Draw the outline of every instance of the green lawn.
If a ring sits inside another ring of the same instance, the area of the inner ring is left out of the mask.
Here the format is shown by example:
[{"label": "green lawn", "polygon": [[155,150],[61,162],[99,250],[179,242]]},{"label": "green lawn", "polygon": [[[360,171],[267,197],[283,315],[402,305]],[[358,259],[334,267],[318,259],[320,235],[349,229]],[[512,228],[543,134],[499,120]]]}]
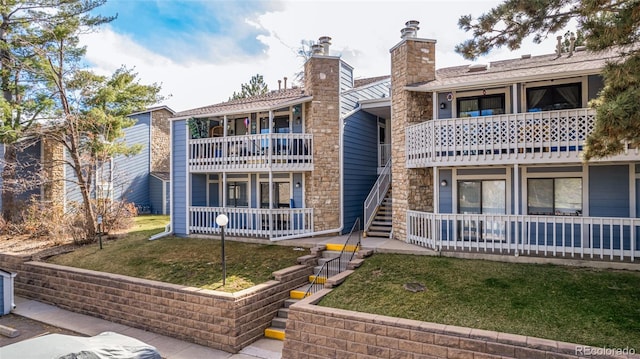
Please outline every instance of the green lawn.
[{"label": "green lawn", "polygon": [[296,265],[297,257],[308,254],[308,250],[300,251],[288,246],[253,244],[230,241],[225,241],[227,276],[226,285],[222,287],[222,274],[221,241],[217,239],[205,239],[166,237],[153,241],[148,240],[150,235],[161,232],[168,221],[168,216],[137,216],[133,227],[125,238],[105,242],[101,251],[97,243],[79,248],[73,252],[50,258],[48,262],[74,267],[119,274],[183,285],[232,292],[244,289],[271,280],[273,271]]},{"label": "green lawn", "polygon": [[[548,265],[532,265],[409,255],[377,254],[370,258],[340,286],[320,301],[319,305],[376,314],[519,334],[601,347],[626,348],[640,348],[640,272],[611,271]],[[403,289],[403,284],[417,282],[426,286],[425,292],[412,293]]]}]

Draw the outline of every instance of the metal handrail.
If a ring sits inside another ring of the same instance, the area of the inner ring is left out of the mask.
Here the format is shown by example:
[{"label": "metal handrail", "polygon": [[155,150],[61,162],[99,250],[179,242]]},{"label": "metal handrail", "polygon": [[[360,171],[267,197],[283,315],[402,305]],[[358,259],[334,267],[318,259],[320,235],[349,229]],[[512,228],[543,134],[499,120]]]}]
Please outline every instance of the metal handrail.
[{"label": "metal handrail", "polygon": [[364,224],[365,222],[364,230],[367,231],[372,223],[376,209],[380,206],[386,195],[391,184],[391,158],[389,158],[385,166],[371,190],[364,203]]},{"label": "metal handrail", "polygon": [[[361,245],[360,217],[358,217],[355,222],[340,253],[337,257],[331,259],[324,263],[315,275],[313,280],[305,293],[304,297],[317,293],[316,286],[325,282],[330,276],[339,274],[346,270],[347,265],[353,258]],[[357,228],[357,242],[354,244],[350,244],[353,235]],[[319,279],[323,282],[319,283]]]}]

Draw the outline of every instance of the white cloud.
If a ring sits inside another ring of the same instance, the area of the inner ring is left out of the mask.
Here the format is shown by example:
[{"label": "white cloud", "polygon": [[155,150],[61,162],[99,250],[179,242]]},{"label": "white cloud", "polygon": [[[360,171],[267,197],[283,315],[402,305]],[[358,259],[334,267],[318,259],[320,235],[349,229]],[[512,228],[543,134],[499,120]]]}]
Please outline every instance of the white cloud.
[{"label": "white cloud", "polygon": [[[216,64],[206,63],[200,60],[184,61],[190,54],[180,53],[179,48],[169,57],[153,53],[125,36],[115,33],[109,26],[97,33],[86,35],[82,39],[87,48],[87,60],[101,73],[111,73],[123,64],[136,69],[143,83],[162,82],[164,93],[173,95],[165,104],[179,111],[225,101],[255,74],[262,74],[270,89],[277,89],[277,80],[287,76],[290,84],[296,72],[301,71],[302,59],[296,56],[301,40],[315,40],[324,35],[332,37],[332,54],[340,54],[345,61],[354,67],[355,77],[364,77],[385,75],[390,73],[389,49],[400,41],[400,30],[406,21],[414,19],[421,22],[418,37],[437,39],[436,63],[438,68],[468,63],[452,50],[456,45],[470,36],[457,28],[457,20],[461,15],[471,13],[476,17],[500,2],[496,0],[488,1],[420,1],[404,2],[382,1],[311,1],[285,2],[280,11],[273,11],[251,19],[236,19],[266,32],[256,38],[267,46],[265,52],[250,59],[237,57],[239,47],[232,35],[201,38],[202,45],[217,53],[216,57],[226,59]],[[537,54],[553,52],[553,40],[549,40],[539,46],[525,40],[521,50],[512,53],[508,50],[494,51],[490,56],[480,59],[480,62],[516,57],[526,53]]]}]

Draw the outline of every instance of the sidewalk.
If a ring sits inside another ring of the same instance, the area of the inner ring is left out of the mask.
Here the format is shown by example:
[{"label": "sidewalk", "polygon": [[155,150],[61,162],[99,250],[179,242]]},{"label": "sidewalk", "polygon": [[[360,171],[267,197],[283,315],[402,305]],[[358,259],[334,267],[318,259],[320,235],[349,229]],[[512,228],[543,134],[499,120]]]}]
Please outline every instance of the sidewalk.
[{"label": "sidewalk", "polygon": [[101,319],[68,311],[57,307],[32,300],[16,297],[15,301],[16,307],[12,313],[58,327],[74,331],[87,336],[93,336],[106,331],[114,332],[132,337],[142,341],[157,348],[164,359],[190,359],[194,358],[211,359],[221,359],[225,358],[238,359],[280,359],[284,342],[270,339],[261,339],[245,348],[238,354],[233,354],[146,331],[111,322]]}]

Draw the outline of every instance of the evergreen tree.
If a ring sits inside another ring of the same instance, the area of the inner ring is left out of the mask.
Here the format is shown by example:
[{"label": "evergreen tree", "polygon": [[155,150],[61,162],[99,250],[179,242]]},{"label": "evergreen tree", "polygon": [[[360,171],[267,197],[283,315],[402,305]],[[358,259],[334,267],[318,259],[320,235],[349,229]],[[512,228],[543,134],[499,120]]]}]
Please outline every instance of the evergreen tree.
[{"label": "evergreen tree", "polygon": [[521,0],[505,0],[504,2],[474,20],[471,15],[462,16],[458,22],[459,28],[472,33],[473,38],[456,46],[456,51],[470,60],[486,54],[492,49],[504,46],[512,50],[518,49],[524,38],[533,35],[533,41],[538,44],[549,35],[563,30],[570,20],[577,20],[579,33],[583,34],[588,50],[599,51],[614,48],[621,54],[621,61],[608,63],[603,71],[604,88],[596,99],[589,104],[596,109],[596,127],[587,139],[583,159],[599,158],[618,154],[624,150],[624,141],[636,147],[640,145],[640,72],[640,48],[637,43],[640,38],[640,0],[547,0],[543,1]]},{"label": "evergreen tree", "polygon": [[266,94],[268,91],[268,87],[264,80],[262,75],[256,74],[250,79],[249,83],[242,84],[240,93],[234,92],[230,99],[231,100],[247,98],[259,95]]},{"label": "evergreen tree", "polygon": [[7,0],[0,3],[0,90],[2,94],[0,101],[0,140],[5,146],[2,193],[3,217],[10,221],[14,208],[16,187],[17,151],[16,142],[27,135],[30,130],[50,114],[56,104],[46,85],[47,71],[38,59],[55,39],[49,31],[63,24],[72,24],[80,29],[89,29],[114,19],[90,15],[92,10],[103,4],[107,0]]}]

